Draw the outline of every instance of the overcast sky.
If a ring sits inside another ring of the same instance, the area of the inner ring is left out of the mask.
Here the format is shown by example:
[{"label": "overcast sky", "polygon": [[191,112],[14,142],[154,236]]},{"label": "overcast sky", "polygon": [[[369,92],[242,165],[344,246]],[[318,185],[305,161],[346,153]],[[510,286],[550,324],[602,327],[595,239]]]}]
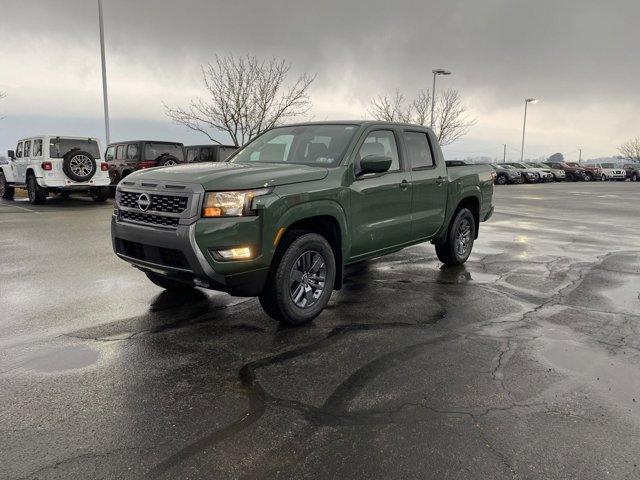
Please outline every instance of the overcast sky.
[{"label": "overcast sky", "polygon": [[[527,156],[535,157],[560,151],[573,160],[581,147],[585,158],[613,155],[621,142],[640,134],[640,64],[638,60],[640,4],[638,0],[611,1],[593,0],[479,0],[453,1],[277,0],[233,1],[191,0],[103,0],[112,134],[114,141],[141,136],[203,144],[207,138],[170,123],[161,103],[182,104],[203,92],[198,66],[219,54],[254,54],[262,57],[277,56],[291,61],[294,71],[318,75],[311,91],[313,120],[365,118],[371,97],[399,88],[408,95],[431,86],[431,69],[449,68],[454,75],[440,78],[438,88],[457,87],[477,122],[466,138],[446,149],[449,159],[484,155],[501,158],[503,142],[508,144],[508,156],[519,157],[524,97],[539,97],[540,103],[530,106],[527,127]],[[42,133],[71,134],[104,137],[97,12],[97,0],[0,0],[0,90],[9,94],[0,104],[0,149],[13,148],[18,137]]]}]

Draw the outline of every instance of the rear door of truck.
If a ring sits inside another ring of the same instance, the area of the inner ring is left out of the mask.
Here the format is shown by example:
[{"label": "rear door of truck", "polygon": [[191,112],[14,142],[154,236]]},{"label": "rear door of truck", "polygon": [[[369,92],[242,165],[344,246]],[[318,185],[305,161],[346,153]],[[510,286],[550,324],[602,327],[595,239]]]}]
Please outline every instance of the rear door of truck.
[{"label": "rear door of truck", "polygon": [[413,191],[412,202],[412,236],[414,240],[428,238],[436,234],[444,222],[447,202],[447,170],[436,140],[432,133],[427,130],[416,127],[405,127],[402,132],[405,155],[410,165]]}]

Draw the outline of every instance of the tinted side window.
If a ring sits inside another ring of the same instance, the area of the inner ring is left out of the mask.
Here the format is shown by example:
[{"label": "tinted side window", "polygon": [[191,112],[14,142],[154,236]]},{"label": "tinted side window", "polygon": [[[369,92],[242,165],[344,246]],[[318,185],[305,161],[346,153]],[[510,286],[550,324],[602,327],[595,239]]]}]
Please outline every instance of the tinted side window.
[{"label": "tinted side window", "polygon": [[188,149],[187,150],[186,161],[188,162],[192,162],[196,160],[196,158],[198,150],[197,148],[190,148]]},{"label": "tinted side window", "polygon": [[115,146],[109,146],[107,150],[105,156],[105,158],[107,162],[112,161],[114,160],[115,152]]},{"label": "tinted side window", "polygon": [[124,159],[124,145],[118,145],[116,149],[116,159],[120,160],[123,159]]},{"label": "tinted side window", "polygon": [[32,156],[34,157],[38,157],[42,156],[42,152],[43,140],[41,139],[37,139],[33,141],[33,149]]},{"label": "tinted side window", "polygon": [[393,132],[389,130],[380,130],[369,133],[359,151],[358,160],[371,155],[378,155],[390,157],[392,161],[389,171],[399,170],[400,166],[396,140]]},{"label": "tinted side window", "polygon": [[407,153],[412,169],[431,167],[435,164],[434,163],[427,134],[424,132],[418,132],[404,131],[404,138],[407,150]]},{"label": "tinted side window", "polygon": [[18,158],[22,158],[23,150],[23,144],[24,143],[20,142],[17,144],[16,151],[16,157]]},{"label": "tinted side window", "polygon": [[202,148],[200,152],[199,159],[199,161],[204,162],[210,162],[215,161],[215,149],[213,148]]},{"label": "tinted side window", "polygon": [[131,144],[127,145],[127,159],[130,160],[136,160],[138,156],[138,145],[136,144]]},{"label": "tinted side window", "polygon": [[24,157],[30,157],[31,143],[31,141],[25,141],[24,144]]}]

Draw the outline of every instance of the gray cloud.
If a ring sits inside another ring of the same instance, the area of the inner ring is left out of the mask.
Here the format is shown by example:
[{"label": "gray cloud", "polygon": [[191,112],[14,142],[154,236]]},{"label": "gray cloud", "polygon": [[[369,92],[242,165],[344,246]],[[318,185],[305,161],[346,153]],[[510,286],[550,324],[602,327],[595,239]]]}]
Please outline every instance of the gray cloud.
[{"label": "gray cloud", "polygon": [[[516,1],[512,0],[422,1],[206,1],[184,0],[179,2],[104,0],[114,121],[125,116],[163,122],[160,100],[183,101],[199,91],[198,65],[219,53],[231,52],[286,57],[297,70],[318,74],[313,91],[316,118],[362,116],[371,95],[398,87],[409,93],[430,85],[432,67],[447,67],[455,73],[440,84],[460,89],[479,122],[467,139],[451,151],[484,153],[502,143],[518,146],[523,97],[538,96],[542,102],[532,110],[530,129],[531,151],[575,150],[579,145],[596,155],[614,153],[617,143],[640,132],[636,109],[640,96],[637,84],[640,65],[634,58],[640,35],[634,21],[640,17],[639,1]],[[12,96],[0,105],[7,115],[56,115],[59,103],[67,104],[62,110],[70,116],[100,116],[96,2],[76,0],[22,2],[9,0],[0,19],[0,31],[12,33],[0,52],[0,87]],[[41,75],[42,85],[31,84],[14,73],[23,52],[32,55],[35,49],[60,62],[46,62],[41,71],[31,66],[30,75]],[[67,105],[76,91],[84,91],[76,105]],[[47,91],[56,92],[43,110],[42,103]],[[77,75],[69,88],[66,75]],[[54,71],[58,63],[67,73]],[[30,29],[14,28],[18,25],[31,25]],[[7,140],[0,130],[0,143]],[[39,98],[37,105],[28,99]]]}]

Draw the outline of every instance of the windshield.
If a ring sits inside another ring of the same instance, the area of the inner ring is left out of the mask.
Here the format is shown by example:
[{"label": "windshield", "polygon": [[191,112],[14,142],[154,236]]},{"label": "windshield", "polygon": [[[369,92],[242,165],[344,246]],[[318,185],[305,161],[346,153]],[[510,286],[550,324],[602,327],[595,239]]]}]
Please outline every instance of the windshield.
[{"label": "windshield", "polygon": [[599,166],[602,168],[608,169],[612,169],[616,168],[615,164],[613,163],[604,163]]},{"label": "windshield", "polygon": [[288,163],[324,167],[334,167],[339,165],[345,153],[347,147],[353,135],[357,130],[357,125],[300,125],[302,126],[279,127],[268,131],[253,141],[235,155],[229,161],[233,163]]},{"label": "windshield", "polygon": [[55,137],[57,138],[51,138],[49,147],[49,158],[62,158],[70,151],[76,149],[90,153],[96,160],[101,157],[97,141],[89,139],[74,139]]},{"label": "windshield", "polygon": [[147,142],[145,148],[145,160],[157,160],[161,156],[166,155],[170,155],[175,157],[180,161],[184,161],[184,157],[183,148],[182,144],[162,143]]}]

